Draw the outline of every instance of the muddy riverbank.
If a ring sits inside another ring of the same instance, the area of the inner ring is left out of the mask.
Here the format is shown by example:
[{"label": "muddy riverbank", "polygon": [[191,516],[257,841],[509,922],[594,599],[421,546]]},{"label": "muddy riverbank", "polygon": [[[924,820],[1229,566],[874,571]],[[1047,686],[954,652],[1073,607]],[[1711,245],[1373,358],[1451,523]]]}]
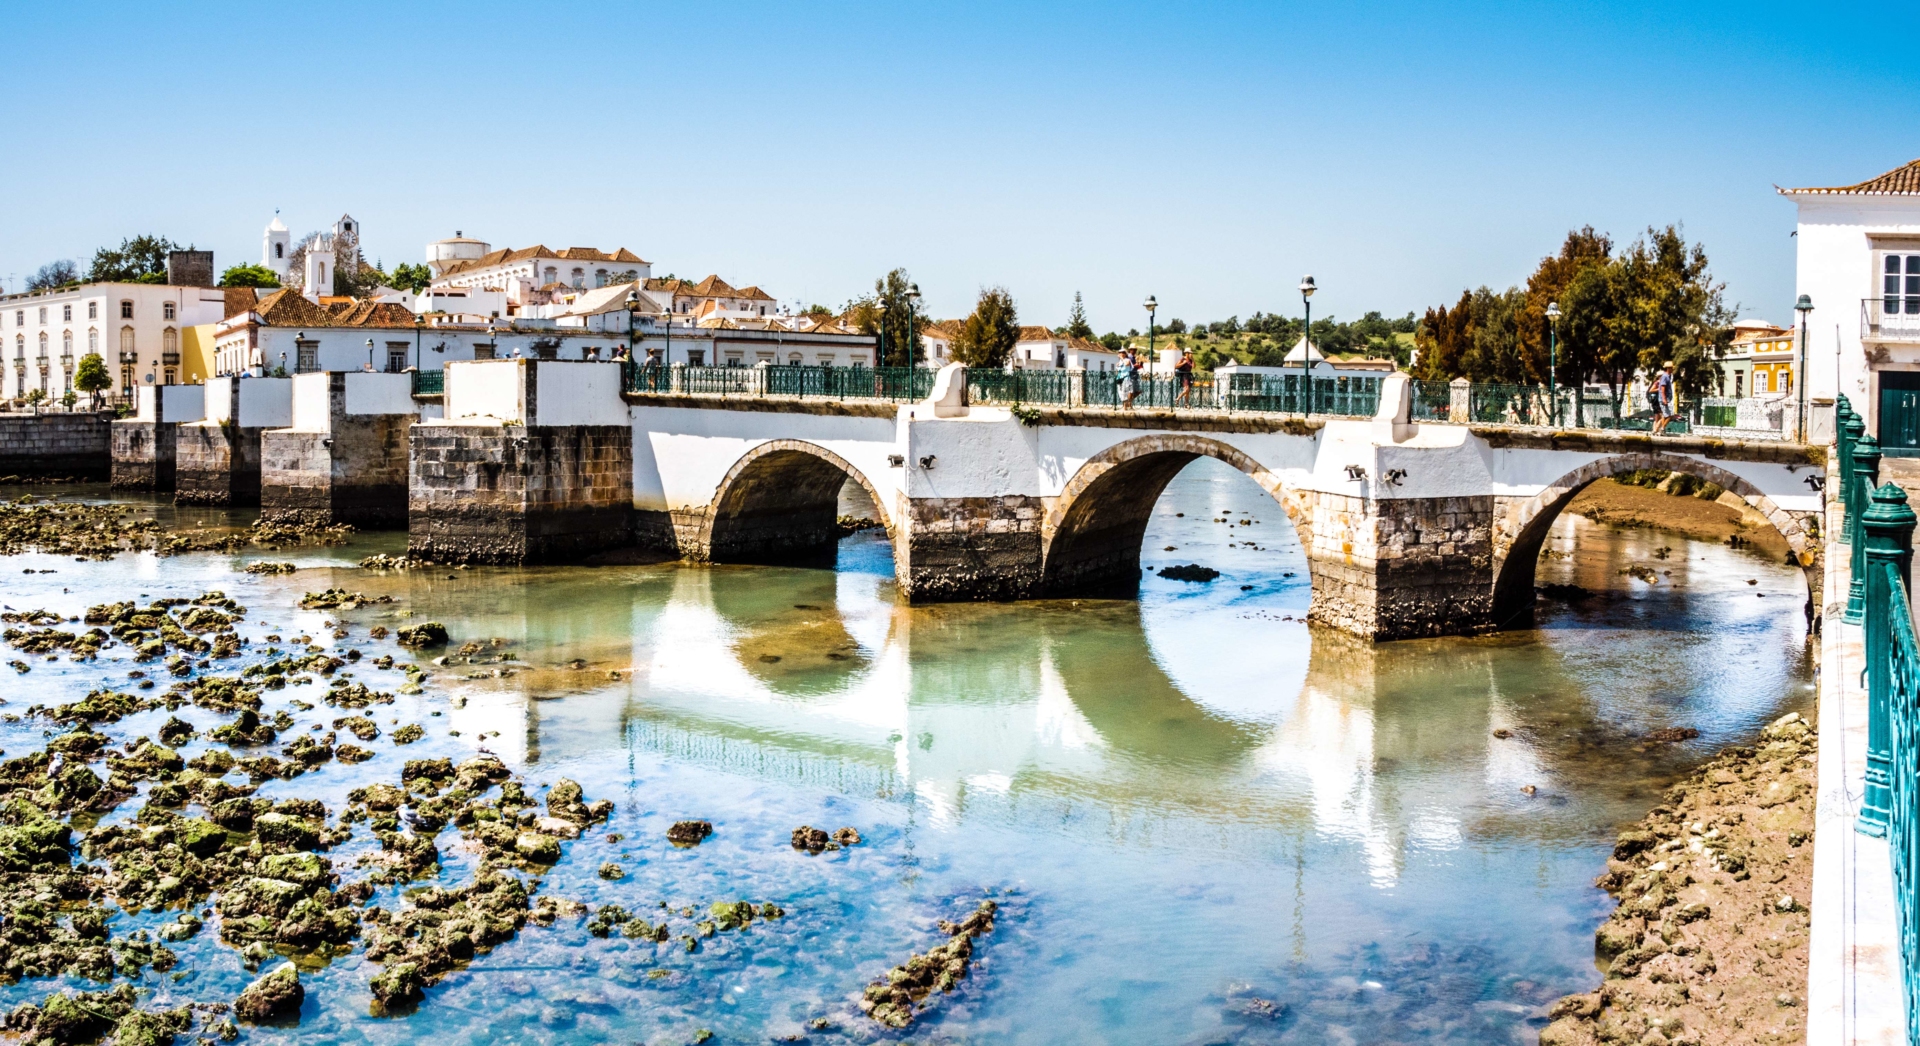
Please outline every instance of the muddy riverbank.
[{"label": "muddy riverbank", "polygon": [[1791,713],[1764,730],[1758,744],[1730,747],[1667,791],[1662,804],[1619,834],[1605,872],[1596,883],[1620,902],[1596,934],[1595,953],[1607,979],[1598,990],[1564,997],[1549,1010],[1555,1021],[1541,1032],[1540,1046],[1640,1043],[1704,1046],[1727,1043],[1782,1044],[1804,1042],[1814,810],[1815,734],[1798,713]]},{"label": "muddy riverbank", "polygon": [[1788,547],[1785,540],[1760,513],[1748,506],[1737,496],[1678,473],[1648,472],[1594,481],[1570,502],[1565,511],[1607,525],[1624,528],[1659,529],[1703,541],[1753,548],[1775,556],[1784,556]]}]

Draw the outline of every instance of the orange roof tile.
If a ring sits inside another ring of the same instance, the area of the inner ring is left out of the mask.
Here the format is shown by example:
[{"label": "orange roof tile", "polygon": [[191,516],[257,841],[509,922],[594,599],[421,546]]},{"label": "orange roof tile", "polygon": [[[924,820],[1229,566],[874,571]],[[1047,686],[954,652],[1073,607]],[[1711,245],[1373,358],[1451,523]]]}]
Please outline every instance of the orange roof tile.
[{"label": "orange roof tile", "polygon": [[1886,195],[1920,195],[1920,158],[1907,164],[1862,182],[1847,186],[1833,187],[1812,187],[1780,189],[1782,193]]}]

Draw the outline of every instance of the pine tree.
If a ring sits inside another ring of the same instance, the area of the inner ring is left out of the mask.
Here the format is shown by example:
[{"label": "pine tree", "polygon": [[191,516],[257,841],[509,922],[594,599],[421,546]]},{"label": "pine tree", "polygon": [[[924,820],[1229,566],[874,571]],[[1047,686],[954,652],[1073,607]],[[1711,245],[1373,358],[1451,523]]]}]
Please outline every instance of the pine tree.
[{"label": "pine tree", "polygon": [[1066,333],[1074,337],[1085,339],[1093,339],[1094,333],[1086,318],[1081,293],[1076,290],[1074,297]]}]

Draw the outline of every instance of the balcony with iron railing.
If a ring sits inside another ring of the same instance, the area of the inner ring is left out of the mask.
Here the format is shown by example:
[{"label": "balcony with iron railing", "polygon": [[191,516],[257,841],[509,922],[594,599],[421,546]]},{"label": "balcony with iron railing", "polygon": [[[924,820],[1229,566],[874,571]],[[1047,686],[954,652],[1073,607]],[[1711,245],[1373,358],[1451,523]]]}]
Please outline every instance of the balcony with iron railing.
[{"label": "balcony with iron railing", "polygon": [[1907,341],[1920,342],[1920,296],[1887,296],[1863,299],[1861,310],[1861,338],[1884,341]]}]

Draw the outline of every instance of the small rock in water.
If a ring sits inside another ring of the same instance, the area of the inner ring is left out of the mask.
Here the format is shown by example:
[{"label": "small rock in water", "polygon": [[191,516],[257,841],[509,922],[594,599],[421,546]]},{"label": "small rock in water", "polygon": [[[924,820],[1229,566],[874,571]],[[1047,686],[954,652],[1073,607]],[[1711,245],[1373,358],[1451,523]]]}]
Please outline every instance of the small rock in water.
[{"label": "small rock in water", "polygon": [[1220,575],[1219,571],[1196,564],[1188,564],[1166,567],[1158,572],[1160,577],[1187,582],[1210,582]]},{"label": "small rock in water", "polygon": [[666,833],[669,841],[678,847],[688,847],[698,845],[712,834],[714,828],[710,822],[701,820],[675,822]]},{"label": "small rock in water", "polygon": [[1506,739],[1512,737],[1512,731],[1504,728],[1497,728],[1492,731],[1492,736],[1498,739]]}]

